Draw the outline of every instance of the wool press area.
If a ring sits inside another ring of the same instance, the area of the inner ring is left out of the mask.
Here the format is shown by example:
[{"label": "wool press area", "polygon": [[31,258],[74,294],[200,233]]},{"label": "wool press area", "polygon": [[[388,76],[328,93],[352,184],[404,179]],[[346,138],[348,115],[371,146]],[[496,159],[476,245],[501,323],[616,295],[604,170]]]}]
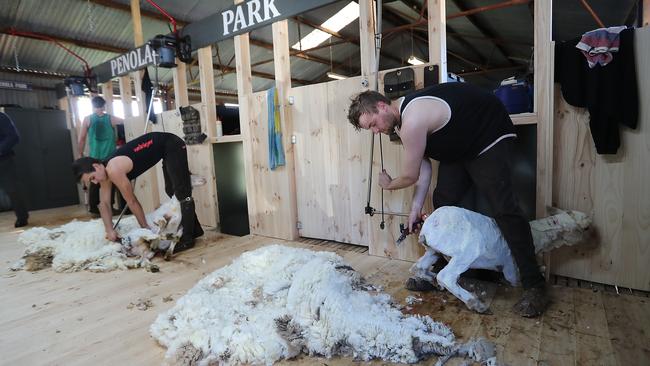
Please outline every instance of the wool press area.
[{"label": "wool press area", "polygon": [[650,73],[650,1],[646,0],[393,0],[389,1],[189,0],[7,0],[0,5],[0,365],[403,365],[650,365],[649,173]]}]

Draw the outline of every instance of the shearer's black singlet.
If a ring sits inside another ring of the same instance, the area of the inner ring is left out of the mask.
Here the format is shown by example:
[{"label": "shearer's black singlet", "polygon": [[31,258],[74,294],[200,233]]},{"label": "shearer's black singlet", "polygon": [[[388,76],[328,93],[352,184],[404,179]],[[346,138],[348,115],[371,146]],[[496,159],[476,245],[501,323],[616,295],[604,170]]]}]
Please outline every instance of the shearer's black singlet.
[{"label": "shearer's black singlet", "polygon": [[106,161],[108,161],[114,157],[119,156],[127,156],[133,161],[133,169],[126,175],[130,180],[134,179],[152,167],[165,157],[167,143],[172,139],[178,139],[183,144],[182,140],[174,134],[162,132],[152,132],[143,135],[135,139],[130,141],[116,150]]},{"label": "shearer's black singlet", "polygon": [[440,100],[450,108],[450,119],[442,128],[428,135],[425,156],[443,162],[449,162],[474,159],[504,138],[516,137],[514,126],[505,107],[497,97],[488,91],[474,85],[463,83],[443,83],[426,88],[405,96],[401,102],[399,109],[402,118],[407,111],[412,101],[420,99],[433,99]]}]

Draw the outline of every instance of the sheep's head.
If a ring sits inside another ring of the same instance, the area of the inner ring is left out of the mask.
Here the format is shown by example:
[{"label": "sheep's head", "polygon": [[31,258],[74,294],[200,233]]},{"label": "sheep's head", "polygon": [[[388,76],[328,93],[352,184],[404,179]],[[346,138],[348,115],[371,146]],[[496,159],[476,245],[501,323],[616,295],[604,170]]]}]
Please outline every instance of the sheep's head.
[{"label": "sheep's head", "polygon": [[125,236],[122,239],[122,246],[124,253],[128,256],[138,256],[151,258],[154,254],[151,250],[156,248],[160,241],[160,237],[147,229],[138,228],[131,231]]},{"label": "sheep's head", "polygon": [[572,218],[580,228],[584,231],[588,230],[590,227],[592,222],[592,218],[591,216],[579,211],[570,210],[565,212],[567,213],[567,214],[572,217]]},{"label": "sheep's head", "polygon": [[[547,211],[553,216],[531,222],[534,240],[537,236],[536,251],[546,251],[564,245],[574,245],[578,243],[585,242],[592,233],[589,229],[591,224],[591,216],[579,211],[569,210],[563,210],[551,207],[547,207]],[[539,235],[534,235],[539,232]]]},{"label": "sheep's head", "polygon": [[566,217],[567,214],[573,222],[582,230],[588,230],[592,222],[593,212],[591,216],[580,211],[572,210],[563,210],[559,208],[555,207],[547,206],[546,208],[549,215],[561,217],[567,218]]}]

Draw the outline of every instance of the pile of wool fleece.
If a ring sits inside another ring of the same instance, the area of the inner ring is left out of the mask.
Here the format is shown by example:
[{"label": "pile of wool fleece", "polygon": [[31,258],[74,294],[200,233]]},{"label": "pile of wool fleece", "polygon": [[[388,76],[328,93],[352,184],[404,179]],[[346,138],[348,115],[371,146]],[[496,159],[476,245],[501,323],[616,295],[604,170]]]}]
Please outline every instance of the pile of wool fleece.
[{"label": "pile of wool fleece", "polygon": [[[88,221],[79,221],[75,220],[59,227],[51,229],[40,227],[35,227],[25,231],[19,235],[18,242],[26,246],[22,259],[12,266],[13,271],[23,269],[33,271],[52,266],[56,272],[71,272],[83,270],[102,272],[139,267],[141,258],[130,258],[125,254],[125,249],[121,244],[109,241],[105,237],[105,230],[101,219]],[[129,216],[122,219],[116,230],[121,237],[136,241],[136,236],[149,238],[153,235],[165,237],[169,231],[177,232],[180,219],[180,204],[174,197],[146,216],[147,221],[152,230],[145,230],[140,228],[134,216]],[[172,217],[172,220],[165,220],[164,217]]]},{"label": "pile of wool fleece", "polygon": [[360,360],[380,359],[392,362],[412,363],[429,356],[454,354],[459,349],[453,334],[448,327],[425,316],[404,315],[387,294],[374,292],[374,288],[366,284],[361,276],[334,253],[313,251],[276,245],[270,245],[241,255],[232,264],[217,270],[200,281],[168,311],[159,315],[150,328],[151,335],[167,349],[166,359],[174,364],[211,365],[270,364],[278,360],[292,358],[301,353],[330,357],[335,355],[350,356]]}]

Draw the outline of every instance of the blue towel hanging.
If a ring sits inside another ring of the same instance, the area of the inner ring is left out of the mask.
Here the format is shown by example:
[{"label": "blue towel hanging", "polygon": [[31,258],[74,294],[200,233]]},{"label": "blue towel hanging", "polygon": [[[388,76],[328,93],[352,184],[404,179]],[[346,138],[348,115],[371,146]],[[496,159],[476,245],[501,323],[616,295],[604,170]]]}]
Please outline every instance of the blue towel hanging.
[{"label": "blue towel hanging", "polygon": [[285,166],[285,157],[283,148],[279,106],[277,89],[274,87],[267,91],[268,117],[268,129],[269,163],[271,170],[273,170],[278,166]]}]

